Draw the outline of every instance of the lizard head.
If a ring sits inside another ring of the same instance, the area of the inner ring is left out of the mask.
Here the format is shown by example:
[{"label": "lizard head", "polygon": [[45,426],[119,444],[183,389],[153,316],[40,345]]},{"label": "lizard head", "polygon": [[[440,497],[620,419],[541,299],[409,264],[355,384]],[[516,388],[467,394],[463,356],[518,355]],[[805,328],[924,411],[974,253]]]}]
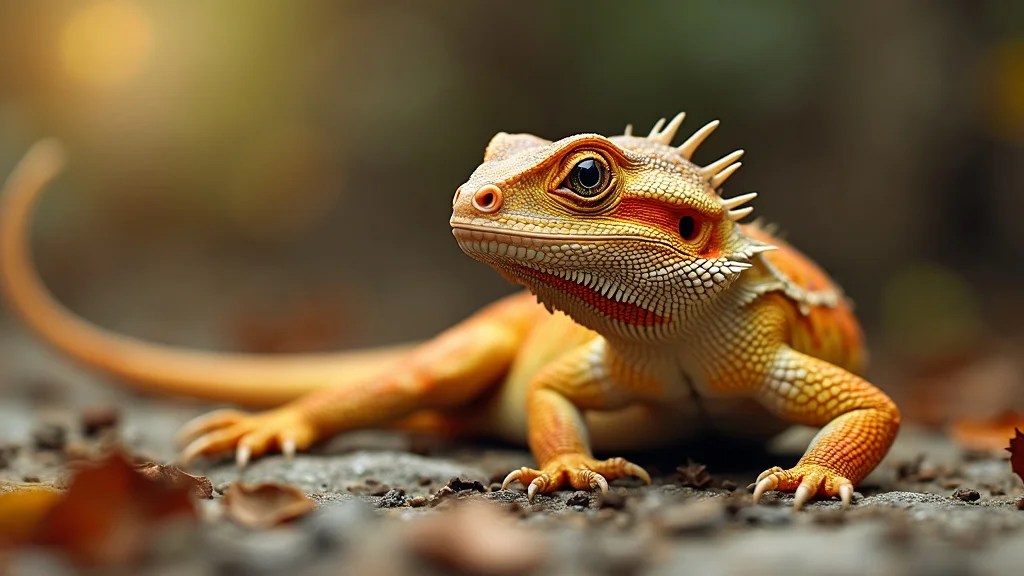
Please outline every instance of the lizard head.
[{"label": "lizard head", "polygon": [[689,161],[697,147],[719,124],[709,123],[677,148],[670,145],[683,117],[682,113],[666,125],[662,119],[647,137],[633,137],[630,126],[622,136],[576,135],[552,142],[531,135],[498,133],[488,145],[483,162],[454,194],[451,228],[464,252],[494,268],[508,279],[526,286],[548,307],[562,310],[581,324],[605,334],[615,333],[627,338],[660,339],[679,332],[686,319],[725,293],[757,252],[772,248],[745,236],[735,223],[753,209],[740,206],[757,195],[753,193],[726,200],[719,196],[721,184],[740,167],[740,150],[702,168]]}]

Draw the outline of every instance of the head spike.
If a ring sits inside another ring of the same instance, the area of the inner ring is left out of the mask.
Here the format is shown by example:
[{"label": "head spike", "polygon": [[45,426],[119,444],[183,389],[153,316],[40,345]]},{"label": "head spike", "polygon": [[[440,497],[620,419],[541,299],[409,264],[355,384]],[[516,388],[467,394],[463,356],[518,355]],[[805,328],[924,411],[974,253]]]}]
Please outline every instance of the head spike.
[{"label": "head spike", "polygon": [[656,123],[647,137],[649,139],[655,139],[659,132],[660,132],[666,121],[666,118],[660,118]]},{"label": "head spike", "polygon": [[758,194],[757,192],[750,192],[742,195],[727,199],[722,199],[722,206],[728,210],[736,208],[756,198]]},{"label": "head spike", "polygon": [[718,189],[725,180],[726,180],[742,166],[743,163],[737,162],[728,166],[711,178],[710,182],[713,189]]},{"label": "head spike", "polygon": [[682,144],[677,149],[680,155],[686,160],[690,160],[696,150],[700,145],[721,123],[717,120],[713,120],[692,135]]},{"label": "head spike", "polygon": [[648,138],[652,140],[669,146],[685,117],[685,113],[679,112],[668,124],[662,131]]},{"label": "head spike", "polygon": [[748,207],[734,209],[727,212],[729,219],[733,221],[737,221],[745,217],[753,212],[753,207],[748,206]]},{"label": "head spike", "polygon": [[709,181],[721,172],[728,166],[734,163],[744,154],[744,150],[737,150],[704,167],[699,170],[701,175],[704,179]]},{"label": "head spike", "polygon": [[626,125],[623,135],[626,136],[632,136],[633,134],[633,126],[631,123]]}]

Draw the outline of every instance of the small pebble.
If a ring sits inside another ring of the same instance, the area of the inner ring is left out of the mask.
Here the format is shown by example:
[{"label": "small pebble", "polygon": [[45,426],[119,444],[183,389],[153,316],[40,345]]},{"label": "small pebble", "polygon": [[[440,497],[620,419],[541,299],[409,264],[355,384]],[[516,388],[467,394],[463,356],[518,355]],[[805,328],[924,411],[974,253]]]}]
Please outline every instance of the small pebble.
[{"label": "small pebble", "polygon": [[980,493],[975,490],[967,488],[959,488],[953,492],[952,497],[959,500],[967,502],[973,502],[980,499]]},{"label": "small pebble", "polygon": [[417,496],[408,500],[409,507],[417,508],[425,506],[427,503],[427,499],[423,496]]},{"label": "small pebble", "polygon": [[446,486],[455,492],[459,492],[467,490],[472,490],[483,493],[486,490],[482,483],[478,481],[465,479],[461,477],[455,477],[450,480]]},{"label": "small pebble", "polygon": [[54,451],[63,449],[67,441],[67,432],[66,428],[58,424],[42,424],[34,429],[32,433],[32,438],[34,446],[40,450],[52,450]]},{"label": "small pebble", "polygon": [[80,423],[83,435],[90,438],[98,436],[102,431],[117,427],[120,420],[120,414],[118,408],[111,406],[100,406],[87,409],[81,414]]},{"label": "small pebble", "polygon": [[590,503],[590,493],[583,491],[577,491],[567,499],[566,504],[568,506],[572,506],[589,507]]},{"label": "small pebble", "polygon": [[407,499],[403,490],[399,489],[391,489],[381,497],[377,504],[380,508],[395,508],[405,506],[407,502]]},{"label": "small pebble", "polygon": [[384,496],[393,490],[389,485],[385,484],[380,484],[375,486],[371,486],[371,490],[367,493],[372,496]]}]

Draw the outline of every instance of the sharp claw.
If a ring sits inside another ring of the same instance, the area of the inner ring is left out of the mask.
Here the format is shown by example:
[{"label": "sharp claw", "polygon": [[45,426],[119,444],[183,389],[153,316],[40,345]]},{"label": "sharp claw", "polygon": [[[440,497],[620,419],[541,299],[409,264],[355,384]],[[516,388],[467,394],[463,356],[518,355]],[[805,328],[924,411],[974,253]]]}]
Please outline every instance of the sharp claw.
[{"label": "sharp claw", "polygon": [[527,490],[528,500],[529,503],[532,504],[535,496],[539,488],[539,483],[541,479],[537,478],[529,485]]},{"label": "sharp claw", "polygon": [[794,501],[794,505],[793,507],[794,511],[799,511],[804,504],[813,497],[814,491],[807,485],[802,484],[795,490]]},{"label": "sharp claw", "polygon": [[853,493],[854,489],[852,484],[845,484],[839,487],[839,492],[840,498],[842,502],[842,509],[845,509],[849,507],[852,501]]},{"label": "sharp claw", "polygon": [[590,482],[591,488],[599,488],[603,496],[608,493],[608,483],[606,479],[600,474],[595,473]]},{"label": "sharp claw", "polygon": [[291,460],[294,458],[297,449],[296,442],[292,439],[286,439],[281,442],[281,450],[286,459]]},{"label": "sharp claw", "polygon": [[181,450],[177,462],[182,467],[186,467],[193,462],[193,460],[202,453],[204,447],[203,438],[201,437],[195,440],[194,440]]},{"label": "sharp claw", "polygon": [[236,464],[238,469],[242,470],[246,467],[250,460],[251,454],[251,449],[247,446],[239,445],[236,452]]},{"label": "sharp claw", "polygon": [[646,470],[639,466],[634,464],[629,464],[626,468],[627,474],[637,477],[644,481],[645,485],[650,485],[652,482],[651,476],[646,471]]},{"label": "sharp claw", "polygon": [[176,436],[176,442],[179,446],[191,443],[206,433],[216,429],[233,425],[239,421],[244,415],[236,411],[224,410],[226,411],[216,411],[193,419],[184,425],[179,431]]},{"label": "sharp claw", "polygon": [[773,475],[778,472],[783,472],[782,468],[778,467],[773,467],[769,469],[762,472],[753,483],[747,489],[753,488],[756,484],[760,482],[767,477]]},{"label": "sharp claw", "polygon": [[774,490],[778,484],[778,479],[774,476],[767,476],[757,483],[756,487],[754,488],[753,501],[756,505],[764,493],[770,490]]},{"label": "sharp claw", "polygon": [[754,482],[747,485],[746,490],[750,491],[754,489],[756,487],[757,483],[758,482]]},{"label": "sharp claw", "polygon": [[507,475],[503,481],[501,488],[503,490],[507,489],[510,484],[515,481],[521,479],[522,475],[522,470],[514,470]]}]

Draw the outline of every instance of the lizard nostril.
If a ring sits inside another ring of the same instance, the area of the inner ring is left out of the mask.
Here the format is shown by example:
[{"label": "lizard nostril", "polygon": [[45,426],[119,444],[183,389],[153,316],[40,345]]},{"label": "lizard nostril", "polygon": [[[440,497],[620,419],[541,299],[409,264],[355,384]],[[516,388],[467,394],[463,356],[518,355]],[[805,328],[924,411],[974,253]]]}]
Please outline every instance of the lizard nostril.
[{"label": "lizard nostril", "polygon": [[455,192],[452,202],[453,207],[459,200],[461,195],[462,189],[461,185]]},{"label": "lizard nostril", "polygon": [[497,211],[501,207],[503,199],[501,190],[496,185],[485,185],[476,192],[473,198],[473,204],[476,209],[485,213],[492,213]]}]

